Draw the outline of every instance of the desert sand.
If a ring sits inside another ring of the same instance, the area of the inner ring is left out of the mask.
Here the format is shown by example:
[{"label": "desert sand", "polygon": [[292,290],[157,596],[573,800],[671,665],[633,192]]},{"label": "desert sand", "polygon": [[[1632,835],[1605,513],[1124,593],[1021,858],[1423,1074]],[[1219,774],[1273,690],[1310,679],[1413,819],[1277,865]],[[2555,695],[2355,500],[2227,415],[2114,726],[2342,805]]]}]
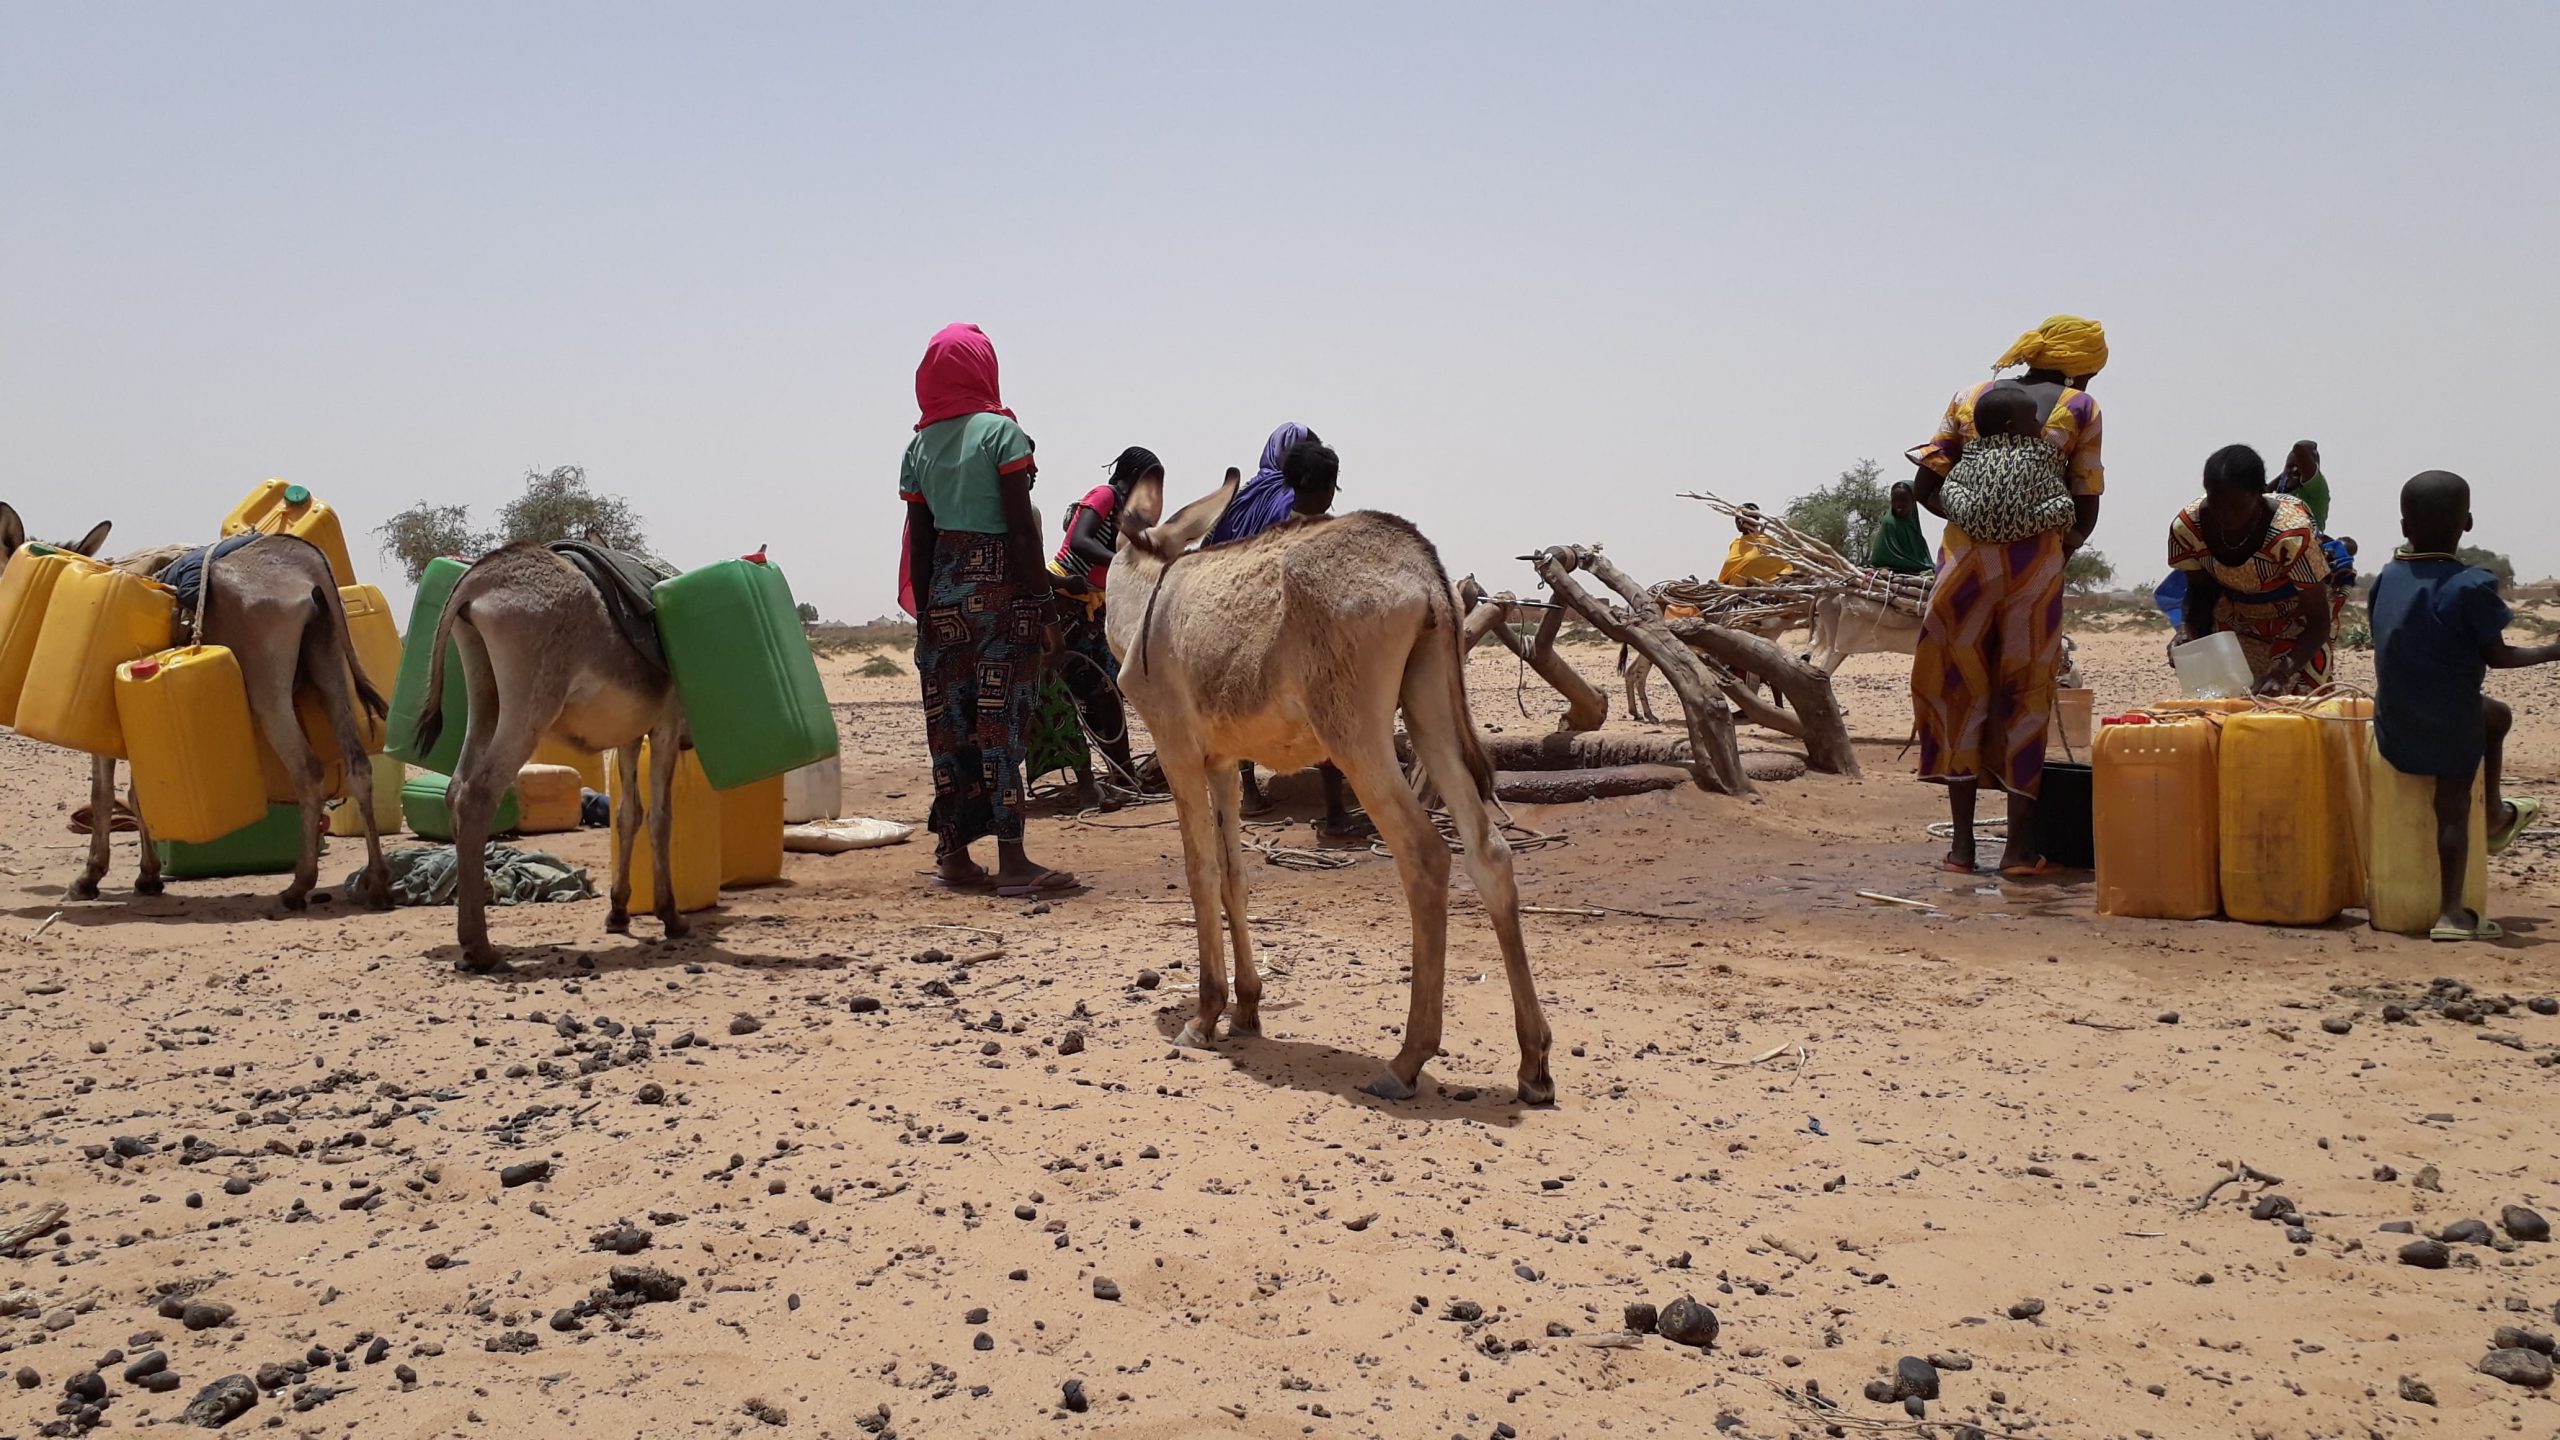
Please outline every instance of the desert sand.
[{"label": "desert sand", "polygon": [[[1511,1029],[1490,928],[1459,880],[1445,1053],[1403,1105],[1357,1092],[1397,1041],[1407,930],[1390,860],[1252,872],[1269,1038],[1174,1050],[1195,972],[1170,808],[1034,820],[1033,852],[1090,887],[1041,907],[926,888],[927,844],[791,860],[782,885],[733,893],[682,942],[604,934],[602,902],[496,911],[512,974],[457,973],[450,910],[279,912],[273,879],[193,882],[137,899],[128,839],[100,902],[68,902],[86,770],[74,757],[8,738],[0,810],[1,1231],[59,1202],[66,1220],[0,1263],[0,1436],[36,1436],[93,1370],[117,1430],[167,1424],[227,1375],[274,1382],[229,1428],[321,1436],[1434,1436],[1863,1435],[1906,1414],[1860,1393],[1904,1356],[1941,1358],[1930,1432],[2105,1437],[2552,1435],[2560,1419],[2545,1393],[2478,1372],[2500,1326],[2551,1334],[2560,1286],[2549,1245],[2507,1239],[2505,1206],[2560,1214],[2550,1116],[2560,1023],[2524,1003],[2552,991],[2553,849],[2528,840],[2494,867],[2503,945],[2436,946],[2365,931],[2099,919],[2088,882],[2015,885],[1936,870],[1938,793],[1909,780],[1907,661],[1883,655],[1843,670],[1866,778],[1804,777],[1745,804],[1688,790],[1516,814],[1562,840],[1519,859],[1529,904],[1614,912],[1530,916],[1531,955],[1556,1034],[1556,1107],[1515,1106]],[[830,660],[850,813],[920,820],[927,772],[911,677],[863,678]],[[2167,693],[2157,631],[2078,637],[2103,712]],[[2560,684],[2499,675],[2520,716],[2511,769],[2522,794],[2560,773]],[[1487,727],[1545,730],[1559,704],[1488,648],[1473,665],[1475,711]],[[1621,1335],[1626,1307],[1691,1297],[1719,1317],[1712,1347]],[[2398,1262],[2411,1237],[2477,1218],[2493,1233],[2432,1270]],[[1306,846],[1315,788],[1298,782],[1269,838]],[[529,842],[605,872],[601,831]],[[2199,1195],[2235,1160],[2283,1182]],[[125,1369],[156,1352],[177,1383],[157,1392]],[[1859,900],[1860,889],[1933,902],[1933,911]],[[338,841],[325,865],[341,881],[360,857]]]}]

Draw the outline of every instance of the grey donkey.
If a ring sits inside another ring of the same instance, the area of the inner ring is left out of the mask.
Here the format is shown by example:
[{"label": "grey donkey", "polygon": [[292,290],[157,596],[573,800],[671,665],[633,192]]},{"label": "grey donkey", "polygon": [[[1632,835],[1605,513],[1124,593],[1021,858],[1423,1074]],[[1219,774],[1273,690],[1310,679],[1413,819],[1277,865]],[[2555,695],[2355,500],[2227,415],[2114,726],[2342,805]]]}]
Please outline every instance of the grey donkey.
[{"label": "grey donkey", "polygon": [[1423,770],[1444,801],[1504,958],[1520,1051],[1518,1094],[1524,1104],[1551,1102],[1550,1035],[1526,958],[1510,846],[1493,822],[1493,764],[1468,710],[1455,595],[1434,547],[1404,519],[1374,512],[1293,521],[1243,541],[1190,552],[1232,498],[1239,475],[1231,469],[1221,490],[1162,522],[1161,479],[1140,480],[1127,503],[1104,618],[1124,693],[1152,732],[1179,817],[1200,956],[1197,1010],[1176,1043],[1207,1049],[1228,1000],[1219,921],[1231,935],[1236,969],[1231,1035],[1259,1035],[1262,986],[1248,939],[1238,760],[1297,770],[1328,758],[1343,771],[1393,855],[1408,905],[1413,943],[1409,1008],[1402,1048],[1367,1091],[1386,1099],[1411,1098],[1441,1039],[1451,854],[1397,763],[1397,712]]},{"label": "grey donkey", "polygon": [[[302,843],[293,878],[279,900],[287,910],[303,910],[318,881],[318,857],[330,793],[326,766],[305,736],[293,701],[297,686],[310,686],[321,697],[345,766],[346,788],[364,823],[368,857],[362,898],[380,909],[391,905],[389,874],[372,811],[369,760],[356,709],[379,719],[387,705],[355,666],[344,611],[327,559],[300,539],[268,536],[231,552],[214,564],[200,643],[229,648],[241,667],[254,722],[295,786],[302,819]],[[95,899],[110,863],[116,788],[116,760],[93,756],[90,845],[86,865],[70,890],[76,899]],[[159,894],[164,888],[147,821],[133,804],[140,827],[137,894]],[[157,575],[190,547],[157,547],[110,560],[115,568],[147,577]],[[25,527],[14,509],[0,502],[0,567],[4,567],[25,542]],[[111,528],[102,522],[79,542],[62,547],[93,557]]]},{"label": "grey donkey", "polygon": [[[673,781],[685,735],[683,712],[669,675],[625,638],[593,583],[564,559],[539,544],[517,542],[479,559],[457,582],[438,621],[425,699],[415,730],[418,749],[431,749],[446,723],[441,704],[449,642],[463,669],[467,696],[466,732],[449,792],[459,864],[457,903],[461,967],[479,972],[498,968],[502,959],[488,937],[484,851],[497,807],[546,734],[591,751],[613,750],[624,796],[639,795],[638,746],[647,738],[652,760],[647,809],[658,917],[668,938],[685,936],[689,927],[677,910],[669,871]],[[639,815],[627,803],[614,810],[619,859],[611,887],[607,931],[629,930],[630,863]]]}]

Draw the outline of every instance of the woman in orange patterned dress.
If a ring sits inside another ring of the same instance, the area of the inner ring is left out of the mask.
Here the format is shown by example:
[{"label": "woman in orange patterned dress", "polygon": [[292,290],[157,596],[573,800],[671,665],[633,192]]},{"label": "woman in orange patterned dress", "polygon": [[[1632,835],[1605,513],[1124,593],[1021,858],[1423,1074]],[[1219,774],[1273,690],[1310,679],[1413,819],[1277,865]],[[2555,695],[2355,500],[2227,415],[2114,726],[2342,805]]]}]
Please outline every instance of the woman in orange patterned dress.
[{"label": "woman in orange patterned dress", "polygon": [[2329,583],[2333,562],[2320,543],[2307,505],[2290,494],[2266,494],[2264,460],[2249,446],[2233,445],[2216,452],[2205,464],[2203,496],[2177,513],[2169,529],[2168,558],[2173,569],[2186,573],[2187,590],[2177,644],[2227,629],[2239,639],[2260,695],[2300,694],[2326,684],[2330,671],[2329,643],[2336,606]]},{"label": "woman in orange patterned dress", "polygon": [[2067,557],[2087,542],[2096,522],[2104,483],[2099,410],[2086,387],[2108,358],[2103,326],[2064,314],[2025,334],[1993,366],[1997,370],[2024,363],[2024,375],[1972,385],[1951,400],[1934,437],[1908,455],[1918,467],[1913,486],[1920,504],[1943,517],[1939,489],[1974,434],[1974,406],[1992,386],[2025,388],[2046,418],[2044,437],[2062,455],[2075,513],[2069,526],[2008,544],[1976,543],[1952,522],[1945,529],[1941,565],[1915,650],[1912,683],[1921,780],[1947,787],[1953,839],[1942,865],[1951,872],[1972,873],[1977,861],[1973,826],[1978,790],[1988,782],[2008,795],[2008,826],[1999,873],[2014,878],[2041,876],[2060,868],[2042,857],[2035,829],[2035,809],[2062,650],[2063,569]]}]

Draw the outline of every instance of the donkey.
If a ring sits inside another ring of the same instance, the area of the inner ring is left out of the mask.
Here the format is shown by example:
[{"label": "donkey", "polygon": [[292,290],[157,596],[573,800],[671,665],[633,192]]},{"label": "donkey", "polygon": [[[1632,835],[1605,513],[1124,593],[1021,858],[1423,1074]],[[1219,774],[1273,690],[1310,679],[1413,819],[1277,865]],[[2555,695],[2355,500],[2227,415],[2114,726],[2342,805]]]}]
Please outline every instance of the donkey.
[{"label": "donkey", "polygon": [[1236,959],[1232,1036],[1259,1035],[1262,986],[1248,937],[1238,761],[1251,758],[1285,771],[1329,759],[1342,770],[1394,855],[1409,909],[1413,952],[1409,1011],[1402,1048],[1367,1092],[1395,1101],[1412,1097],[1441,1037],[1450,856],[1446,845],[1399,768],[1394,729],[1400,705],[1416,757],[1450,812],[1504,957],[1520,1050],[1519,1099],[1545,1105],[1555,1096],[1548,1063],[1551,1039],[1525,957],[1510,847],[1491,820],[1493,764],[1468,712],[1456,598],[1434,547],[1406,520],[1375,512],[1292,522],[1246,540],[1190,553],[1234,495],[1240,475],[1229,469],[1222,489],[1163,522],[1161,477],[1140,480],[1126,503],[1104,618],[1125,694],[1150,727],[1177,808],[1200,952],[1197,1009],[1176,1043],[1208,1049],[1228,1000],[1219,927],[1222,911]]},{"label": "donkey", "polygon": [[[318,854],[330,796],[326,767],[304,733],[294,702],[296,688],[308,685],[320,695],[345,767],[351,799],[364,823],[368,852],[363,897],[378,909],[391,904],[389,875],[372,812],[369,761],[355,708],[378,720],[388,707],[358,669],[334,575],[319,550],[298,539],[264,536],[222,557],[210,570],[201,643],[227,647],[240,665],[255,725],[294,785],[302,816],[302,845],[293,878],[279,900],[286,910],[302,911],[318,881]],[[109,864],[115,820],[116,760],[101,756],[92,760],[90,847],[85,867],[70,889],[75,899],[96,899]],[[140,869],[134,893],[154,896],[165,889],[142,807],[135,801]],[[108,563],[145,578],[159,574],[189,549],[180,545],[138,551]],[[0,566],[4,566],[24,542],[24,527],[13,509],[0,503]],[[70,549],[93,556],[111,528],[103,522]]]},{"label": "donkey", "polygon": [[[468,699],[465,736],[449,793],[458,859],[458,931],[463,968],[487,972],[502,964],[487,931],[488,888],[483,853],[497,807],[546,734],[591,751],[613,750],[624,796],[639,796],[638,745],[646,737],[652,760],[648,806],[656,912],[667,938],[683,937],[690,927],[677,911],[670,866],[674,777],[686,735],[682,708],[667,670],[640,651],[617,624],[595,582],[540,543],[518,542],[479,559],[457,582],[437,623],[425,699],[414,733],[420,751],[433,747],[443,728],[442,698],[449,641],[462,666]],[[607,930],[617,934],[629,931],[630,861],[638,826],[635,809],[626,804],[614,807],[619,858],[611,886]]]}]

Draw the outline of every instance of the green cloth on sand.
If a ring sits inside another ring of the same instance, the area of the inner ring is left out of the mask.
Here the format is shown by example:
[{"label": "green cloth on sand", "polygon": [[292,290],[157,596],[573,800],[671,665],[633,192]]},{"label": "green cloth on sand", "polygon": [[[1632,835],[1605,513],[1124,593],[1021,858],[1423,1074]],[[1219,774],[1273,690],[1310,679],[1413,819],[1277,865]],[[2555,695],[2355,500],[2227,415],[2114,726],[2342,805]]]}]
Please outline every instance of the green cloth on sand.
[{"label": "green cloth on sand", "polygon": [[1930,573],[1935,567],[1935,558],[1925,538],[1916,514],[1900,516],[1889,513],[1877,529],[1871,549],[1870,564],[1873,568],[1904,574]]},{"label": "green cloth on sand", "polygon": [[[549,853],[491,846],[484,849],[484,865],[488,875],[491,902],[502,905],[577,901],[599,898],[584,869],[574,868]],[[454,903],[459,874],[458,853],[450,847],[409,847],[386,852],[395,904],[402,906],[448,905]],[[343,889],[350,900],[357,898],[365,875],[361,869],[349,877]]]}]

